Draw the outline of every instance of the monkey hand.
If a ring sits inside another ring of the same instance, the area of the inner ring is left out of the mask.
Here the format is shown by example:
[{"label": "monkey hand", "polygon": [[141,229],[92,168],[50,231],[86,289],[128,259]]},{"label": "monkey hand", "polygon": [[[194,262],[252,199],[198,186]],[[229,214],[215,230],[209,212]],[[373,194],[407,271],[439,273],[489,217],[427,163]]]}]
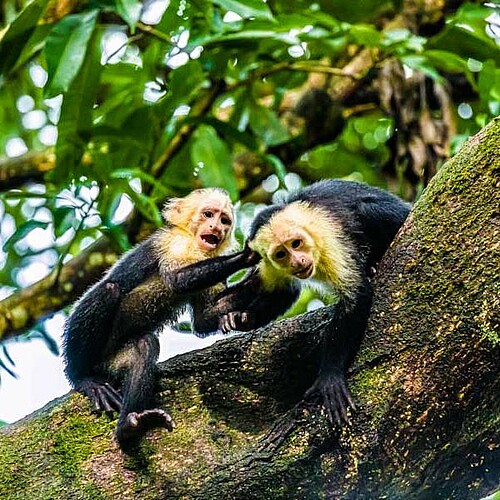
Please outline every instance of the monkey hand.
[{"label": "monkey hand", "polygon": [[347,413],[348,408],[355,410],[355,406],[347,386],[345,376],[340,370],[334,370],[324,374],[320,374],[312,386],[306,391],[304,399],[320,399],[327,413],[330,423],[335,424],[342,425],[343,422],[350,423]]},{"label": "monkey hand", "polygon": [[100,381],[92,378],[85,378],[75,386],[76,390],[88,397],[93,405],[96,412],[100,413],[104,412],[111,415],[115,412],[119,412],[122,406],[122,396],[119,391],[118,391],[107,382]]},{"label": "monkey hand", "polygon": [[248,331],[252,330],[256,327],[256,323],[254,315],[249,312],[234,311],[229,313],[224,314],[219,320],[219,329],[224,333],[228,333],[231,331]]},{"label": "monkey hand", "polygon": [[259,253],[251,249],[248,243],[247,241],[242,251],[247,267],[255,266],[253,265],[257,264],[261,259],[261,257]]}]

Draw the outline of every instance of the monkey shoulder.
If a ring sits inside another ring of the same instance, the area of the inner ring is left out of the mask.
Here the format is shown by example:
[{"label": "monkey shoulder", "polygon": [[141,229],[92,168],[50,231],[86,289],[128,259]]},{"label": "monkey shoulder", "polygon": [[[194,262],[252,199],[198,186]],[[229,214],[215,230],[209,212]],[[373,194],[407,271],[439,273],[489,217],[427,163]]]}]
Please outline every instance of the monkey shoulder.
[{"label": "monkey shoulder", "polygon": [[139,285],[152,275],[158,271],[159,261],[159,257],[154,245],[154,236],[150,237],[125,253],[112,267],[105,276],[105,281],[115,283],[119,286],[121,293],[127,293]]}]

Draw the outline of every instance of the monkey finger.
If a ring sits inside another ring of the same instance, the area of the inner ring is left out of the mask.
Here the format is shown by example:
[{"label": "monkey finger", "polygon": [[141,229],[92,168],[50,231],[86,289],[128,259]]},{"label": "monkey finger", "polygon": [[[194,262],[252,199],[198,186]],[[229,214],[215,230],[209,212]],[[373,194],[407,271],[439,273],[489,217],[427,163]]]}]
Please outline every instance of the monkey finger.
[{"label": "monkey finger", "polygon": [[111,407],[115,410],[119,412],[122,407],[122,395],[118,392],[108,384],[106,384],[103,390],[104,397],[105,397]]},{"label": "monkey finger", "polygon": [[228,316],[226,313],[219,321],[219,329],[225,334],[229,333],[231,329],[228,320]]},{"label": "monkey finger", "polygon": [[96,392],[98,396],[99,405],[100,411],[103,411],[108,414],[112,415],[115,410],[115,409],[112,403],[108,398],[108,397],[104,388],[105,387],[96,387]]},{"label": "monkey finger", "polygon": [[248,325],[250,322],[250,317],[249,313],[245,312],[242,312],[240,316],[240,321],[241,325]]},{"label": "monkey finger", "polygon": [[239,315],[240,316],[238,312],[232,312],[234,313],[229,313],[229,323],[232,330],[238,330],[239,319]]},{"label": "monkey finger", "polygon": [[93,387],[88,395],[88,396],[92,403],[94,408],[94,411],[99,414],[103,412],[104,408],[101,401],[98,389],[98,387]]},{"label": "monkey finger", "polygon": [[344,383],[342,386],[342,392],[344,397],[347,402],[349,407],[354,411],[356,411],[356,407],[354,402],[349,391],[345,385]]},{"label": "monkey finger", "polygon": [[326,410],[327,414],[329,420],[332,425],[336,423],[336,424],[340,426],[341,424],[341,420],[337,407],[330,398],[331,397],[325,397],[324,400],[324,406]]},{"label": "monkey finger", "polygon": [[121,406],[122,396],[121,392],[113,387],[112,385],[107,382],[104,385],[105,392],[115,401],[117,401],[120,406]]}]

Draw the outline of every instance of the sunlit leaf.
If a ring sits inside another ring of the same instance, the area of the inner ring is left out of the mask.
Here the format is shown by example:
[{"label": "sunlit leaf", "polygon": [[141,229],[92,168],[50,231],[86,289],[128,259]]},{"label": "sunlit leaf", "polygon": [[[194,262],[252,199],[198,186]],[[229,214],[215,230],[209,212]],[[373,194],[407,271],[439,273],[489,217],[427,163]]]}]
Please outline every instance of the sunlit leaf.
[{"label": "sunlit leaf", "polygon": [[268,146],[272,146],[284,143],[290,139],[290,135],[287,129],[280,121],[275,112],[268,108],[252,103],[249,107],[249,126],[258,137]]},{"label": "sunlit leaf", "polygon": [[45,57],[47,62],[48,80],[45,90],[46,97],[52,97],[60,93],[67,92],[70,86],[82,67],[90,40],[96,24],[98,10],[71,15],[62,19],[53,29],[47,39],[45,47]]},{"label": "sunlit leaf", "polygon": [[423,54],[431,65],[445,72],[452,73],[463,73],[467,78],[470,84],[474,87],[476,87],[475,79],[468,67],[466,60],[453,52],[441,50],[426,50]]},{"label": "sunlit leaf", "polygon": [[16,230],[4,244],[3,247],[3,251],[7,252],[12,249],[13,245],[22,239],[33,230],[36,228],[40,228],[44,229],[48,227],[49,223],[36,220],[28,220],[23,224],[19,227]]},{"label": "sunlit leaf", "polygon": [[227,11],[232,11],[244,18],[267,19],[272,19],[273,17],[268,5],[262,0],[214,0],[214,4],[218,5]]},{"label": "sunlit leaf", "polygon": [[349,36],[353,39],[355,43],[365,46],[370,47],[375,47],[380,45],[381,40],[381,36],[380,32],[370,25],[362,24],[354,24],[349,29]]},{"label": "sunlit leaf", "polygon": [[498,64],[500,64],[500,49],[494,39],[488,36],[486,32],[486,18],[494,11],[484,5],[478,5],[469,3],[465,3],[458,10],[455,15],[449,19],[444,29],[434,37],[429,40],[427,44],[427,48],[446,50],[453,48],[453,52],[465,58],[470,57],[480,61],[484,61],[488,59],[492,59]]},{"label": "sunlit leaf", "polygon": [[56,146],[56,152],[57,164],[56,169],[51,175],[57,176],[61,179],[71,179],[74,174],[74,168],[80,161],[85,147],[90,137],[92,125],[92,115],[94,103],[99,87],[99,79],[101,71],[99,37],[94,35],[91,40],[82,65],[78,74],[65,94],[61,110],[61,114],[58,125],[58,140]]},{"label": "sunlit leaf", "polygon": [[30,39],[47,4],[49,0],[35,0],[27,6],[0,37],[0,74],[4,74],[14,67],[23,49]]},{"label": "sunlit leaf", "polygon": [[275,173],[279,180],[281,185],[285,185],[285,177],[287,173],[286,167],[283,163],[277,156],[269,154],[265,156],[265,159],[271,164],[273,168]]},{"label": "sunlit leaf", "polygon": [[55,208],[52,212],[53,216],[54,228],[54,233],[56,237],[62,236],[68,229],[72,228],[75,220],[75,212],[74,207],[68,206],[61,206]]},{"label": "sunlit leaf", "polygon": [[142,7],[142,2],[135,0],[116,0],[116,8],[118,13],[127,23],[130,27],[132,33],[134,33],[136,25],[140,18]]},{"label": "sunlit leaf", "polygon": [[401,62],[410,68],[421,71],[433,79],[439,82],[444,82],[444,79],[434,67],[428,63],[427,59],[423,56],[413,55],[408,55],[400,58]]},{"label": "sunlit leaf", "polygon": [[152,222],[159,227],[162,225],[162,220],[160,212],[156,204],[155,200],[148,196],[142,193],[138,193],[129,187],[126,191],[134,203],[137,210],[148,220]]},{"label": "sunlit leaf", "polygon": [[136,168],[120,168],[116,169],[111,173],[110,178],[130,180],[131,179],[138,178],[153,186],[161,193],[165,196],[169,195],[169,190],[154,177],[150,175],[142,169]]},{"label": "sunlit leaf", "polygon": [[207,187],[212,187],[216,186],[225,188],[230,194],[232,199],[236,199],[238,194],[236,180],[232,164],[230,152],[227,146],[219,137],[213,127],[206,125],[202,125],[196,131],[193,136],[193,141],[191,147],[191,157],[203,185]]}]

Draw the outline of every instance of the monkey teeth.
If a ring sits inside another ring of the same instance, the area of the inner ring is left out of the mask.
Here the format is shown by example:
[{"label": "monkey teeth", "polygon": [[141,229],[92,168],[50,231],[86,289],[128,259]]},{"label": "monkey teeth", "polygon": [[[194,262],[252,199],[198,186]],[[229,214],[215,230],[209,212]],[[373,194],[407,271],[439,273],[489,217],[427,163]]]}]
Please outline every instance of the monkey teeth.
[{"label": "monkey teeth", "polygon": [[305,279],[309,278],[312,274],[313,270],[313,266],[312,265],[310,266],[295,273],[294,272],[294,276],[300,279]]},{"label": "monkey teeth", "polygon": [[220,238],[214,234],[203,234],[205,235],[201,235],[201,240],[207,245],[211,247],[215,248],[219,245],[220,241]]}]

